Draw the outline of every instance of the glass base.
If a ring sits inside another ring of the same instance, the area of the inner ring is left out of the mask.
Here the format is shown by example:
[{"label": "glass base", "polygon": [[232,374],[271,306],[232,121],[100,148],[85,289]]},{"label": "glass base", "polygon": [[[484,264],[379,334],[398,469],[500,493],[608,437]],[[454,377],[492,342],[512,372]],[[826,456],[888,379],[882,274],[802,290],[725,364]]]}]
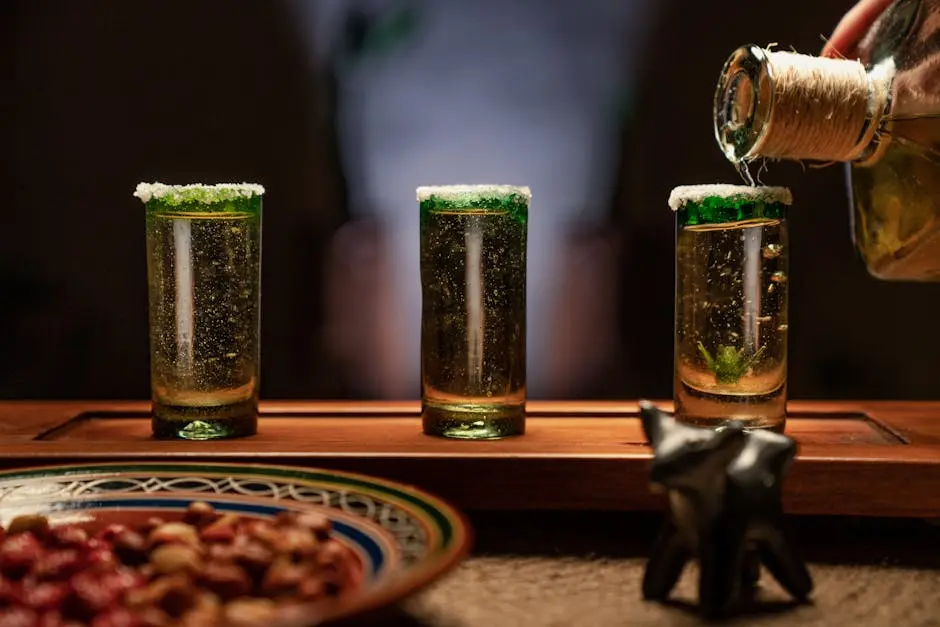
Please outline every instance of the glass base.
[{"label": "glass base", "polygon": [[457,439],[476,440],[490,440],[525,434],[525,404],[483,403],[439,403],[424,401],[422,405],[422,416],[423,432],[428,435]]},{"label": "glass base", "polygon": [[245,437],[257,434],[258,411],[257,400],[250,399],[238,403],[214,406],[185,406],[165,404],[153,401],[152,433],[156,439],[212,440]]},{"label": "glass base", "polygon": [[785,431],[786,415],[786,385],[766,394],[716,394],[697,390],[678,380],[675,392],[675,419],[680,422],[696,426],[714,428],[722,426],[732,421],[737,421],[743,424],[746,429],[765,429],[781,433]]}]

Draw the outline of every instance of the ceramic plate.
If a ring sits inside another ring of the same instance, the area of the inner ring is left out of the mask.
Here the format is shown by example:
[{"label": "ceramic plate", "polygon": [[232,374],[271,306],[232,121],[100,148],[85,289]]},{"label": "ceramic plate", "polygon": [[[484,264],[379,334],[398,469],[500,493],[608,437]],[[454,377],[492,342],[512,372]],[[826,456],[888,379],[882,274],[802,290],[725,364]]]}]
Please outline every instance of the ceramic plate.
[{"label": "ceramic plate", "polygon": [[114,522],[132,522],[155,516],[169,519],[182,514],[192,500],[206,501],[220,511],[267,519],[285,510],[319,510],[333,522],[334,534],[357,554],[362,568],[361,590],[339,605],[298,613],[289,624],[308,625],[371,610],[399,600],[427,585],[457,564],[470,548],[471,529],[461,514],[445,502],[416,488],[363,475],[336,471],[253,464],[179,463],[103,463],[91,465],[46,466],[0,472],[0,524],[7,525],[17,514],[32,513],[46,515],[52,524],[81,523],[93,527]]}]

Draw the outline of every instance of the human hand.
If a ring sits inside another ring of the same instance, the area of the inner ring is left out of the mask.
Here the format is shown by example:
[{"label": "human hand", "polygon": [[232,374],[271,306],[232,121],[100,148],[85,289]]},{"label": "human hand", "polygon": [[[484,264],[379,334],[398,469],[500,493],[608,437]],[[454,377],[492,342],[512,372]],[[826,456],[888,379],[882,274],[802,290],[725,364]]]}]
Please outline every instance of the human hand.
[{"label": "human hand", "polygon": [[839,57],[852,58],[856,56],[857,46],[860,40],[874,22],[881,14],[894,0],[860,0],[842,18],[823,48],[821,56],[837,58]]}]

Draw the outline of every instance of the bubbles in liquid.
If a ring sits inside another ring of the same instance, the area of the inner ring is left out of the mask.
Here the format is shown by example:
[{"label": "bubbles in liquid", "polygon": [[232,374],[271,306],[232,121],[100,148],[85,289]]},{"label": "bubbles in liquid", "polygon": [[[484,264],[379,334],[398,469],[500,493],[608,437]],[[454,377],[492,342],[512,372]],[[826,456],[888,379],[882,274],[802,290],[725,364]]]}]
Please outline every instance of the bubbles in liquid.
[{"label": "bubbles in liquid", "polygon": [[769,244],[763,248],[762,253],[763,258],[768,259],[774,259],[778,257],[782,254],[783,248],[782,244],[774,243]]},{"label": "bubbles in liquid", "polygon": [[778,333],[779,332],[784,332],[788,330],[788,324],[780,324],[777,328]]}]

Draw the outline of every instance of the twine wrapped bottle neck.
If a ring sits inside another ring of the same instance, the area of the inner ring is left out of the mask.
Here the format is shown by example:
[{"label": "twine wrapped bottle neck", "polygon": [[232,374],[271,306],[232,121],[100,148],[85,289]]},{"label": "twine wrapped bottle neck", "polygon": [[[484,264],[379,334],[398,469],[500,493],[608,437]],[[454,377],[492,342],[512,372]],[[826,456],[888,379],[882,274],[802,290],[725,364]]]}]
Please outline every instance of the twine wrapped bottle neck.
[{"label": "twine wrapped bottle neck", "polygon": [[858,61],[822,58],[788,52],[772,52],[750,45],[736,51],[726,64],[715,98],[715,135],[729,159],[738,162],[760,158],[846,162],[863,160],[871,156],[877,146],[876,135],[888,106],[891,72],[884,69],[870,72]]}]

